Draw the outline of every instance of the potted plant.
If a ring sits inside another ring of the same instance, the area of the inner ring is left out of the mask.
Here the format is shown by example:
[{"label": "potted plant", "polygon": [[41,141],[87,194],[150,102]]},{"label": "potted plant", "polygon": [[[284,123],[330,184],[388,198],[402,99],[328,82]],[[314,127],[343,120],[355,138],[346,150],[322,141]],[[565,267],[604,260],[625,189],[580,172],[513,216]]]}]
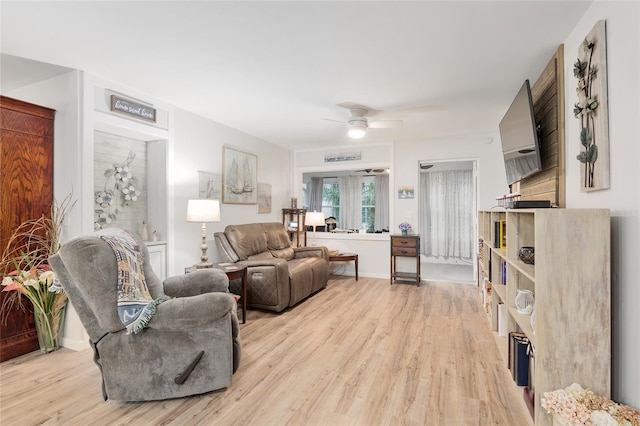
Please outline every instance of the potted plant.
[{"label": "potted plant", "polygon": [[406,236],[408,232],[411,228],[411,226],[410,224],[406,222],[403,222],[399,224],[399,229],[401,230],[401,234],[404,236]]},{"label": "potted plant", "polygon": [[2,275],[2,292],[9,292],[0,309],[2,321],[6,322],[9,312],[13,309],[25,309],[23,296],[32,304],[40,348],[43,353],[51,352],[59,347],[59,337],[64,318],[67,298],[48,264],[48,258],[59,250],[62,224],[75,203],[70,204],[70,195],[59,205],[53,204],[50,217],[43,216],[37,219],[25,221],[16,229],[7,242],[0,259],[0,271]]}]

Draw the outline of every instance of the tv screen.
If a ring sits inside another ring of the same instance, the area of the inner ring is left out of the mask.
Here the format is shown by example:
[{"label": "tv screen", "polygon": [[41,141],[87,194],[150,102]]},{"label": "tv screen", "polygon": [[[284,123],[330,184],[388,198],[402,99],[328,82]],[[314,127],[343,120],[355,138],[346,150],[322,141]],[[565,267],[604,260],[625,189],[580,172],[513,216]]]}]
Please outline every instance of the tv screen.
[{"label": "tv screen", "polygon": [[525,81],[500,123],[499,128],[506,172],[507,182],[510,185],[536,173],[542,170],[539,139],[535,121],[529,79]]}]

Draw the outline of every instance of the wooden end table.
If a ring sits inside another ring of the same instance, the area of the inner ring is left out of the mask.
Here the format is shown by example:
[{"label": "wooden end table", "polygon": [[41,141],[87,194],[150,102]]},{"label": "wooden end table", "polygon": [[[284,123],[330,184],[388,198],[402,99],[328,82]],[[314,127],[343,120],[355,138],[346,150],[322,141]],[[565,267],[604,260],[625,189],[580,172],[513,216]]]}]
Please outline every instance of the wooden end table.
[{"label": "wooden end table", "polygon": [[358,280],[358,254],[354,253],[340,253],[333,255],[329,255],[329,260],[333,262],[343,262],[354,261],[355,265],[355,277],[357,282]]},{"label": "wooden end table", "polygon": [[247,297],[247,268],[245,265],[229,264],[222,263],[218,264],[214,264],[213,267],[219,269],[223,270],[226,274],[229,280],[241,279],[241,289],[242,319],[242,324],[246,323]]},{"label": "wooden end table", "polygon": [[[241,279],[241,293],[242,317],[242,324],[246,323],[247,299],[247,268],[245,265],[241,265],[230,263],[214,263],[212,267],[224,271],[229,280]],[[197,267],[195,265],[190,267],[185,268],[185,273],[196,271]]]}]

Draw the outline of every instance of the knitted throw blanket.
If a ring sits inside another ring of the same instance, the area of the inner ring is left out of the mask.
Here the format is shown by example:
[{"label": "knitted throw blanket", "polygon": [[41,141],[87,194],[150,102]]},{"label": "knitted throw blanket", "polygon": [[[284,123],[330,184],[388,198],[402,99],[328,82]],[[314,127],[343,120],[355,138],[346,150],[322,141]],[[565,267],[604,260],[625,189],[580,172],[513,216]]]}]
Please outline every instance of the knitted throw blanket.
[{"label": "knitted throw blanket", "polygon": [[138,245],[131,235],[126,231],[118,229],[107,228],[100,232],[100,238],[110,245],[116,257],[118,268],[117,299],[117,308],[120,319],[126,327],[128,333],[137,334],[146,327],[155,313],[157,305],[167,300],[165,295],[154,300],[150,294],[145,279],[143,268],[143,257]]}]

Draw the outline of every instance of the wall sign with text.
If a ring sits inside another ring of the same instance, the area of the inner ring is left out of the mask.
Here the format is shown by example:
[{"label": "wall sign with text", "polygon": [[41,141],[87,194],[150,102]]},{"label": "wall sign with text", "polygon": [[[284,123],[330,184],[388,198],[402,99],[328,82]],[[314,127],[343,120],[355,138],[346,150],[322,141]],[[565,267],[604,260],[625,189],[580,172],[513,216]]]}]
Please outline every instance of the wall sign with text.
[{"label": "wall sign with text", "polygon": [[111,95],[111,111],[115,111],[156,123],[156,109],[144,104],[139,103],[113,95]]}]

